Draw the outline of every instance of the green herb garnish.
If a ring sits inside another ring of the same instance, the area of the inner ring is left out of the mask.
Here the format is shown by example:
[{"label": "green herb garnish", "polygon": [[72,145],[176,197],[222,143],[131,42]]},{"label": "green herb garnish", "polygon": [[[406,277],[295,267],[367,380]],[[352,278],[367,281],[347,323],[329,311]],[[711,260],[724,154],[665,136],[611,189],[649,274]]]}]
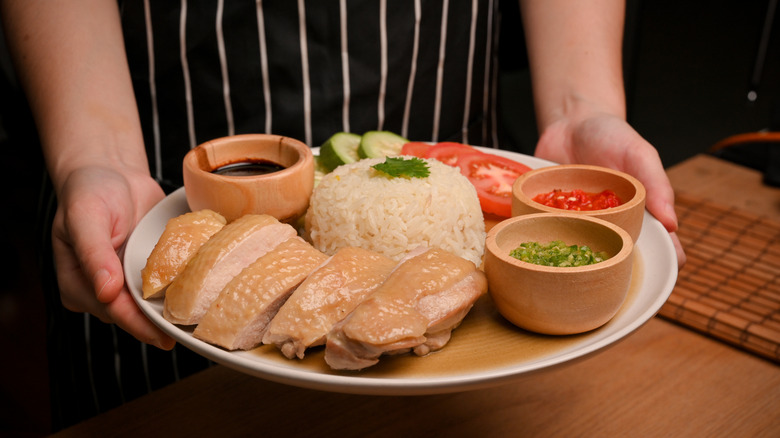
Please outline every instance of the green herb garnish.
[{"label": "green herb garnish", "polygon": [[604,252],[594,252],[588,246],[568,245],[561,241],[554,241],[546,245],[542,245],[536,242],[529,242],[523,243],[517,248],[511,251],[510,255],[522,261],[546,266],[565,267],[572,267],[583,266],[597,263],[607,259],[608,255]]},{"label": "green herb garnish", "polygon": [[428,164],[424,160],[415,157],[406,159],[402,157],[386,157],[385,162],[371,166],[378,171],[382,172],[392,177],[417,178],[424,178],[429,176],[430,172]]}]

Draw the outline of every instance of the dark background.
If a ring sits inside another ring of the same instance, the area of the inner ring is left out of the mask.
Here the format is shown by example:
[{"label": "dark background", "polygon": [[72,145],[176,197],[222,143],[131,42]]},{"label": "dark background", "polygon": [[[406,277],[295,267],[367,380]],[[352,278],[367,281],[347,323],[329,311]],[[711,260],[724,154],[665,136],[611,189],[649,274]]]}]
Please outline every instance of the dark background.
[{"label": "dark background", "polygon": [[[769,1],[716,0],[707,2],[662,1],[630,1],[625,46],[626,79],[630,121],[642,135],[657,147],[665,165],[670,166],[698,153],[706,153],[715,142],[731,135],[777,127],[777,116],[780,103],[780,18],[775,22],[763,68],[755,72],[756,59]],[[48,390],[45,344],[46,334],[46,315],[41,289],[37,250],[40,241],[38,204],[43,175],[40,152],[34,138],[34,127],[14,78],[4,46],[0,46],[0,66],[3,72],[0,87],[0,149],[4,153],[0,184],[5,201],[0,236],[0,245],[5,255],[1,264],[0,306],[0,436],[40,436],[49,433]],[[537,136],[530,104],[527,72],[508,63],[502,74],[503,117],[515,149],[531,151]],[[758,78],[756,101],[749,101],[747,95],[754,77]],[[516,36],[509,31],[503,44],[513,43]],[[511,25],[512,17],[508,10],[503,26]]]}]

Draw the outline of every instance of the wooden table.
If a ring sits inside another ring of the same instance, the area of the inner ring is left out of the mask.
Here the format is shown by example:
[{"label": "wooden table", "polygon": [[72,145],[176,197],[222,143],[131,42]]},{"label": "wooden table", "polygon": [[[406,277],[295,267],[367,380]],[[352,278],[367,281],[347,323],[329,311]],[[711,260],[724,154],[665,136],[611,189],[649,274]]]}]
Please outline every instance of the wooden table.
[{"label": "wooden table", "polygon": [[[780,369],[773,363],[659,318],[652,318],[645,326],[607,350],[578,362],[523,378],[515,383],[476,391],[429,396],[364,396],[329,393],[286,386],[251,377],[218,365],[62,432],[58,436],[251,436],[451,436],[501,437],[506,436],[707,436],[780,436]],[[780,190],[761,186],[758,173],[706,156],[697,156],[672,168],[669,174],[675,188],[704,197],[728,201],[755,211],[780,217]]]}]

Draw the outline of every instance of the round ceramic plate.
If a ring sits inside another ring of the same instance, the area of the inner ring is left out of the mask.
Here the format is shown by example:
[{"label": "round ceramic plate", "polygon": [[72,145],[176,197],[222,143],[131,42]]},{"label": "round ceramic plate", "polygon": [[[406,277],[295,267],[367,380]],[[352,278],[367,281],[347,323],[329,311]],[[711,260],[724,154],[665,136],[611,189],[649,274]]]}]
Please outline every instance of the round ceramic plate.
[{"label": "round ceramic plate", "polygon": [[[253,350],[232,352],[206,343],[191,336],[193,328],[171,324],[162,317],[163,299],[143,300],[141,290],[141,270],[169,219],[189,211],[183,189],[179,189],[155,206],[140,222],[128,241],[124,261],[127,283],[134,299],[151,321],[186,347],[216,362],[245,373],[281,383],[313,389],[358,394],[397,395],[433,394],[477,389],[500,384],[571,362],[602,350],[633,332],[655,315],[670,295],[677,277],[676,254],[671,239],[661,224],[649,214],[645,212],[644,224],[636,246],[632,284],[626,301],[616,316],[604,326],[588,333],[571,336],[547,336],[531,333],[514,327],[497,313],[488,295],[480,299],[458,328],[454,330],[451,341],[441,350],[423,357],[404,355],[383,357],[378,365],[356,372],[341,372],[332,370],[324,363],[322,346],[310,349],[303,360],[288,360],[273,346],[262,346]],[[534,168],[554,164],[530,156],[504,151],[487,151],[513,159]]]}]

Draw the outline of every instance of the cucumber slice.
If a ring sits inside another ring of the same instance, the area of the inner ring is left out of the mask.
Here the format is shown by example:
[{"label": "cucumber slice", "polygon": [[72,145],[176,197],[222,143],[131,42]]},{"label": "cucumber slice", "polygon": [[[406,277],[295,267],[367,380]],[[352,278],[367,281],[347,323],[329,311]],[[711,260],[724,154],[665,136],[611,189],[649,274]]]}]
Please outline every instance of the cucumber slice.
[{"label": "cucumber slice", "polygon": [[325,171],[329,172],[341,165],[356,162],[359,158],[357,151],[361,140],[361,136],[356,134],[344,132],[339,132],[330,137],[320,148],[319,163]]},{"label": "cucumber slice", "polygon": [[361,158],[380,158],[388,156],[396,156],[400,155],[402,147],[408,140],[394,133],[387,131],[370,131],[363,134],[358,150],[358,156]]},{"label": "cucumber slice", "polygon": [[315,167],[314,172],[314,187],[316,188],[319,183],[324,176],[329,172],[324,169],[322,165],[319,164],[319,156],[317,156],[316,159]]}]

